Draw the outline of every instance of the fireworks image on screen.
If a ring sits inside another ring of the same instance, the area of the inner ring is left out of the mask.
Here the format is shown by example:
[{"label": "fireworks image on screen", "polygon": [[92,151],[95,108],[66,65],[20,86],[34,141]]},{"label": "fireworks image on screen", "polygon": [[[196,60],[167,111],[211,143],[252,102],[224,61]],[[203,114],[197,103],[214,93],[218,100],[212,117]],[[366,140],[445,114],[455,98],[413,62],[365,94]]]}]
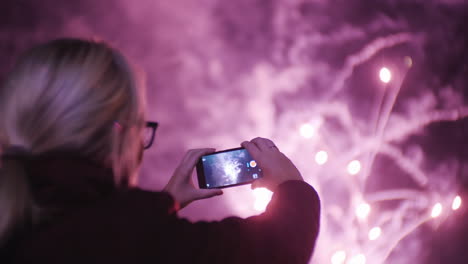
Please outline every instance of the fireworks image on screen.
[{"label": "fireworks image on screen", "polygon": [[234,151],[225,152],[217,154],[205,156],[203,160],[206,182],[209,186],[207,187],[222,186],[227,186],[250,181],[259,177],[261,169],[255,165],[257,164],[245,150],[236,150]]},{"label": "fireworks image on screen", "polygon": [[[216,167],[217,171],[222,170],[224,173],[221,178],[222,184],[225,185],[233,184],[237,182],[238,177],[242,170],[241,166],[242,166],[238,159],[230,155],[219,155],[218,157],[217,155]],[[243,153],[239,155],[239,156],[243,154]]]}]

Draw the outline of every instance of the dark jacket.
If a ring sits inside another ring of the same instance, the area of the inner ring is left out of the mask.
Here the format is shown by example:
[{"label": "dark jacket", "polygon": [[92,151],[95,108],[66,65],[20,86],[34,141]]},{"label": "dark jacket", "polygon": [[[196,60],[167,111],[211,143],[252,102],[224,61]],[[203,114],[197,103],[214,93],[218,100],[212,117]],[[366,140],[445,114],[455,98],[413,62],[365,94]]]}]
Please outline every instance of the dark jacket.
[{"label": "dark jacket", "polygon": [[113,188],[113,172],[83,158],[65,158],[61,156],[50,157],[28,161],[26,166],[35,199],[40,207],[45,208],[49,217],[14,239],[8,246],[8,258],[10,263],[68,263],[90,263],[109,264],[126,263],[305,263],[310,259],[319,229],[319,199],[313,188],[304,182],[292,181],[281,184],[274,195],[265,213],[245,219],[234,217],[227,218],[221,221],[194,223],[178,217],[173,199],[168,193],[143,191],[138,189],[124,190]]}]

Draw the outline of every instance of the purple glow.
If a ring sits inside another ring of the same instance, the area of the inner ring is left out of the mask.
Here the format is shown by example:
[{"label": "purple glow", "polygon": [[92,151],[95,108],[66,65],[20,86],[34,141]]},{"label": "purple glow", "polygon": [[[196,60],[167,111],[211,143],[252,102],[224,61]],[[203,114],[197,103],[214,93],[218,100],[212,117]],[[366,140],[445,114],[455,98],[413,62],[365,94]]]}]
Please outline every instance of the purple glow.
[{"label": "purple glow", "polygon": [[[467,2],[460,0],[407,1],[355,1],[243,0],[229,1],[207,0],[170,0],[114,1],[112,7],[97,1],[82,1],[74,6],[66,1],[58,6],[47,0],[33,2],[10,14],[13,27],[0,32],[1,43],[13,43],[1,50],[6,62],[17,51],[35,42],[60,36],[100,36],[123,50],[147,72],[149,118],[160,122],[154,148],[145,153],[140,186],[157,190],[162,188],[187,149],[212,146],[219,150],[236,147],[244,140],[259,136],[271,138],[297,165],[307,182],[315,186],[321,195],[323,211],[320,236],[312,263],[363,263],[382,264],[428,263],[432,251],[427,245],[440,224],[446,223],[451,228],[460,224],[456,217],[463,207],[460,200],[459,210],[441,210],[436,220],[430,217],[436,202],[444,209],[454,206],[454,198],[468,181],[467,131],[460,130],[468,116],[466,47],[468,43],[465,23]],[[194,203],[182,211],[182,215],[192,220],[214,220],[233,215],[245,217],[259,213],[269,201],[268,194],[244,186],[226,189],[224,196]],[[38,16],[31,16],[30,29],[24,29],[23,13],[27,7]],[[378,239],[369,239],[371,227],[379,227]],[[379,72],[383,67],[390,69],[383,77]]]}]

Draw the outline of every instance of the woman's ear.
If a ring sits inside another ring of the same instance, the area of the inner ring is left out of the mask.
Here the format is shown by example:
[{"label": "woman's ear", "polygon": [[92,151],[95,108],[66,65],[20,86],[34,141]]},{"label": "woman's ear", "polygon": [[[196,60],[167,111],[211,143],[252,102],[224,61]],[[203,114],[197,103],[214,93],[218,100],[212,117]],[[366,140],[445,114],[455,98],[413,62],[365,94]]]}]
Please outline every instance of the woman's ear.
[{"label": "woman's ear", "polygon": [[[114,145],[113,147],[115,147],[115,143],[116,144],[119,137],[119,133],[120,135],[123,129],[122,125],[119,122],[115,121],[114,122],[112,128],[111,135],[113,139],[111,144]],[[113,155],[112,153],[109,157],[105,158],[104,163],[106,167],[112,168],[113,164]]]}]

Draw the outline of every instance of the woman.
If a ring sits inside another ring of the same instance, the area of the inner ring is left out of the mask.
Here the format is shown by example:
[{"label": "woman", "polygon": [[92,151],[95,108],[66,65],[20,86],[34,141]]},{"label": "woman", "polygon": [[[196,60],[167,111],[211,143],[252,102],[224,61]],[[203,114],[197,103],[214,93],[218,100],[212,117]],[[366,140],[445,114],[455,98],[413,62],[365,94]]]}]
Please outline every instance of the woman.
[{"label": "woman", "polygon": [[151,145],[152,136],[149,143],[144,141],[145,129],[155,130],[155,123],[145,123],[145,108],[142,84],[133,68],[119,52],[102,43],[75,39],[61,39],[35,47],[21,57],[0,91],[0,143],[2,151],[0,174],[0,241],[1,263],[253,263],[308,263],[318,233],[319,213],[319,201],[314,189],[304,182],[301,175],[287,157],[268,139],[259,138],[241,143],[264,170],[264,178],[254,183],[258,186],[264,186],[275,192],[272,201],[264,214],[246,219],[231,217],[218,222],[191,222],[177,217],[177,210],[195,200],[222,194],[221,190],[202,190],[195,188],[191,181],[191,174],[196,162],[201,156],[214,151],[213,149],[197,149],[188,151],[163,192],[147,192],[135,187],[143,149]]}]

